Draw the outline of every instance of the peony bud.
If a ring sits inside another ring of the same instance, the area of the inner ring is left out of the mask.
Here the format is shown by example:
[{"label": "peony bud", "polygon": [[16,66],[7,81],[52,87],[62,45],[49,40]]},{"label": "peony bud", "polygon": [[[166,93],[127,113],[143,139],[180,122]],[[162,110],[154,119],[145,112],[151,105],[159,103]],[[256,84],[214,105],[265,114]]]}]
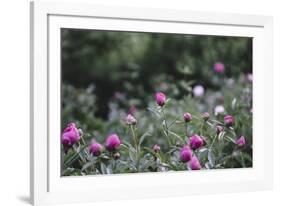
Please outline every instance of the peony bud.
[{"label": "peony bud", "polygon": [[223,130],[223,126],[220,125],[216,125],[216,132],[218,136]]},{"label": "peony bud", "polygon": [[61,138],[62,140],[62,142],[65,146],[66,144],[68,145],[72,145],[79,141],[80,139],[80,135],[78,130],[75,124],[74,123],[70,123],[64,130]]},{"label": "peony bud", "polygon": [[202,118],[206,121],[209,119],[210,115],[208,112],[205,112],[202,114]]},{"label": "peony bud", "polygon": [[190,113],[186,112],[187,113],[184,113],[183,117],[185,122],[190,122],[192,119],[192,117]]},{"label": "peony bud", "polygon": [[190,141],[189,143],[191,144],[189,144],[192,149],[195,150],[203,146],[204,145],[204,141],[200,136],[195,134],[196,135],[194,135],[190,137]]},{"label": "peony bud", "polygon": [[241,136],[240,138],[236,140],[236,144],[238,147],[242,147],[246,145],[246,141],[244,136]]},{"label": "peony bud", "polygon": [[117,152],[113,154],[113,157],[115,160],[120,159],[120,155],[121,156],[119,152]]},{"label": "peony bud", "polygon": [[195,156],[193,156],[189,162],[189,166],[191,170],[200,170],[201,169],[201,165],[197,157]]},{"label": "peony bud", "polygon": [[158,153],[161,149],[159,145],[155,144],[153,147],[153,151],[156,153]]},{"label": "peony bud", "polygon": [[118,149],[119,145],[120,147],[121,142],[118,136],[116,135],[118,134],[111,134],[111,135],[107,137],[106,141],[105,146],[107,150],[112,151]]},{"label": "peony bud", "polygon": [[180,154],[180,158],[182,162],[186,162],[190,161],[190,160],[192,156],[192,151],[188,145],[186,145],[181,149]]},{"label": "peony bud", "polygon": [[90,153],[95,156],[99,156],[101,153],[103,148],[102,145],[96,142],[95,142],[91,144],[89,148]]},{"label": "peony bud", "polygon": [[155,96],[156,96],[156,101],[158,105],[162,107],[163,106],[165,105],[166,97],[166,95],[165,94],[161,92],[157,92]]},{"label": "peony bud", "polygon": [[226,115],[224,118],[225,125],[228,126],[228,127],[233,125],[234,121],[234,117],[230,115]]},{"label": "peony bud", "polygon": [[219,62],[218,62],[214,64],[214,71],[218,73],[223,73],[225,69],[225,67],[223,63]]},{"label": "peony bud", "polygon": [[130,125],[134,125],[138,122],[137,121],[134,116],[133,116],[130,114],[128,114],[126,118],[126,124]]}]

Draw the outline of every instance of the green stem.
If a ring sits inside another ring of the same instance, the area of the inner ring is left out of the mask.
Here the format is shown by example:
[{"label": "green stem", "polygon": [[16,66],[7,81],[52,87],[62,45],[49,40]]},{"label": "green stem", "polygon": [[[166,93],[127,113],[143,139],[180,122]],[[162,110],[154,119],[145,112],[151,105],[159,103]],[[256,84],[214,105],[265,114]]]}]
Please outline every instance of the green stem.
[{"label": "green stem", "polygon": [[131,125],[129,126],[134,140],[136,152],[137,158],[136,166],[138,173],[139,171],[139,167],[140,153],[138,145],[138,142],[137,137],[134,131],[133,126],[134,125]]},{"label": "green stem", "polygon": [[246,167],[243,155],[241,151],[240,150],[241,161],[243,169],[244,168]]},{"label": "green stem", "polygon": [[163,108],[161,108],[162,114],[163,114],[163,118],[165,125],[165,129],[168,136],[168,131],[169,133],[166,119],[166,116]]},{"label": "green stem", "polygon": [[209,150],[211,150],[216,139],[217,139],[218,135],[216,135],[211,144]]},{"label": "green stem", "polygon": [[163,119],[165,127],[164,129],[166,134],[165,136],[167,137],[168,145],[171,146],[171,143],[169,137],[169,131],[166,119],[166,115],[165,114],[164,109],[165,108],[161,107],[161,111],[163,116]]},{"label": "green stem", "polygon": [[188,136],[188,124],[186,122],[185,127],[185,132],[187,138]]},{"label": "green stem", "polygon": [[136,150],[137,150],[138,145],[137,140],[137,138],[134,131],[133,126],[134,125],[129,125],[130,130],[132,134],[135,146]]},{"label": "green stem", "polygon": [[200,128],[200,137],[202,135],[203,131],[204,122],[202,122]]}]

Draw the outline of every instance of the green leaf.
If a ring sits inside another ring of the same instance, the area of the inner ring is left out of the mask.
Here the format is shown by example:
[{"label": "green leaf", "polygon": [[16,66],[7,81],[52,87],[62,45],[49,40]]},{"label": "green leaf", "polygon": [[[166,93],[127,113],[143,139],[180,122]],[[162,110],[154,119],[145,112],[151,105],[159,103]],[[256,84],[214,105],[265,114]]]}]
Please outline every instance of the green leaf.
[{"label": "green leaf", "polygon": [[235,110],[236,106],[237,100],[235,97],[232,101],[231,106],[232,110]]},{"label": "green leaf", "polygon": [[139,146],[143,143],[144,139],[149,136],[153,136],[152,135],[150,132],[146,132],[140,137],[139,142]]},{"label": "green leaf", "polygon": [[215,158],[213,153],[212,150],[209,149],[208,152],[208,161],[211,167],[214,167],[215,163]]},{"label": "green leaf", "polygon": [[184,143],[184,138],[183,138],[177,134],[171,131],[170,130],[170,134],[172,134],[175,138],[176,136],[176,139],[180,141],[182,143]]},{"label": "green leaf", "polygon": [[100,165],[102,174],[107,174],[107,170],[106,165],[102,162],[100,162]]},{"label": "green leaf", "polygon": [[85,164],[83,166],[81,170],[83,171],[95,164],[97,161],[97,159],[93,159],[92,161],[88,162]]},{"label": "green leaf", "polygon": [[148,107],[147,109],[151,112],[158,117],[161,117],[160,113],[156,110],[152,108]]}]

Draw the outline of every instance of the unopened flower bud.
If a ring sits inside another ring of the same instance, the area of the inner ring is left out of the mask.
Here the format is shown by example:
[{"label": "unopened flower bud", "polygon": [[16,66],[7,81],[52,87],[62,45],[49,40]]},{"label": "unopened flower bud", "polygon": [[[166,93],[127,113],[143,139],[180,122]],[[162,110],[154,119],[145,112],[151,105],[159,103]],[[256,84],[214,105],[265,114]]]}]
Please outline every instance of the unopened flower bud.
[{"label": "unopened flower bud", "polygon": [[200,170],[201,169],[201,165],[197,157],[195,156],[193,156],[189,162],[189,166],[191,170]]},{"label": "unopened flower bud", "polygon": [[119,152],[117,152],[113,154],[113,157],[115,160],[120,159],[120,155],[121,156]]},{"label": "unopened flower bud", "polygon": [[190,137],[190,141],[189,144],[192,149],[195,150],[203,146],[204,145],[204,141],[201,136],[194,134],[196,135],[194,135]]},{"label": "unopened flower bud", "polygon": [[234,117],[230,115],[226,115],[224,118],[225,125],[228,126],[228,127],[233,125],[234,121]]},{"label": "unopened flower bud", "polygon": [[187,113],[184,113],[183,117],[185,122],[190,122],[192,119],[192,117],[190,113],[186,112]]},{"label": "unopened flower bud", "polygon": [[208,112],[204,112],[202,115],[203,120],[207,121],[209,119],[210,115]]},{"label": "unopened flower bud", "polygon": [[126,124],[131,125],[135,125],[137,122],[136,118],[132,115],[130,114],[129,113],[126,117]]},{"label": "unopened flower bud", "polygon": [[180,154],[180,158],[182,162],[187,162],[191,159],[192,155],[192,151],[188,145],[186,145],[181,149]]},{"label": "unopened flower bud", "polygon": [[240,138],[236,140],[236,144],[238,147],[242,147],[246,145],[246,141],[244,136],[241,136]]},{"label": "unopened flower bud", "polygon": [[121,142],[117,134],[111,134],[111,135],[107,137],[106,141],[105,146],[107,150],[112,151],[118,149],[119,145],[120,147]]},{"label": "unopened flower bud", "polygon": [[223,130],[223,126],[219,125],[216,125],[216,131],[217,135],[221,133]]},{"label": "unopened flower bud", "polygon": [[159,145],[155,144],[153,147],[153,151],[156,153],[158,153],[161,149]]},{"label": "unopened flower bud", "polygon": [[95,142],[91,144],[89,148],[90,153],[95,156],[99,156],[101,153],[103,148],[102,145],[96,142]]},{"label": "unopened flower bud", "polygon": [[162,107],[163,106],[165,105],[166,99],[166,95],[165,94],[161,92],[157,92],[156,95],[155,94],[157,104]]}]

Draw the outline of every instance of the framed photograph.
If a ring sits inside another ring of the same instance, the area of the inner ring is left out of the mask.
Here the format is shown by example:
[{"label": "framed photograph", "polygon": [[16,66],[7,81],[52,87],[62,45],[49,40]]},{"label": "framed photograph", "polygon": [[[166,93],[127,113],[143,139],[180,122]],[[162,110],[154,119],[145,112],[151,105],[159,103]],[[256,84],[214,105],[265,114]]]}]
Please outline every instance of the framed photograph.
[{"label": "framed photograph", "polygon": [[271,189],[273,180],[272,169],[273,122],[272,47],[272,17],[261,16],[168,10],[150,8],[114,7],[90,4],[41,1],[31,2],[31,179],[31,198],[34,205],[53,203],[79,202],[172,196],[226,192],[238,192]]}]

